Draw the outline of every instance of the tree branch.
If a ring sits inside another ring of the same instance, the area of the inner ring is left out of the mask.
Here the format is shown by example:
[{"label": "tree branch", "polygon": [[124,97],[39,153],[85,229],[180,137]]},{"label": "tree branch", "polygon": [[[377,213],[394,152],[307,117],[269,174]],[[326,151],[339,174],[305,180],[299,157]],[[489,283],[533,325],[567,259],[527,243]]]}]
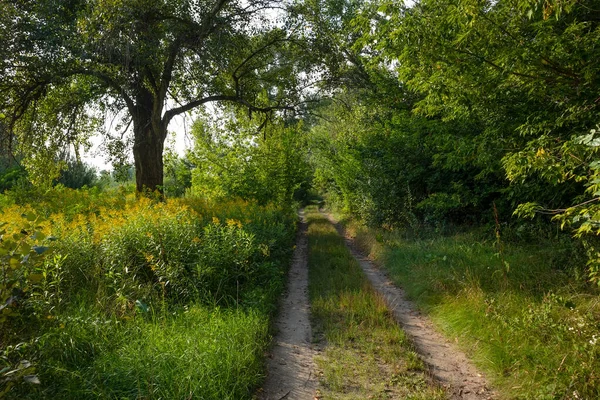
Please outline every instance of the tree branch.
[{"label": "tree branch", "polygon": [[238,96],[226,95],[215,95],[192,101],[182,106],[171,109],[166,112],[163,117],[163,123],[168,124],[173,117],[191,110],[204,104],[211,102],[224,101],[231,102],[246,106],[252,111],[266,113],[275,110],[289,110],[293,111],[295,107],[278,105],[267,107],[259,107],[252,104],[248,101]]},{"label": "tree branch", "polygon": [[168,56],[164,66],[161,78],[160,87],[159,92],[158,90],[159,101],[162,101],[165,97],[167,93],[172,77],[173,68],[180,50],[181,46],[181,42],[179,38],[176,38],[173,42],[169,48]]},{"label": "tree branch", "polygon": [[232,74],[234,78],[234,79],[239,78],[237,74],[240,69],[249,62],[257,55],[271,46],[279,42],[284,42],[290,40],[290,38],[286,37],[282,38],[277,38],[267,43],[253,52],[244,59],[236,68],[233,72]]},{"label": "tree branch", "polygon": [[466,54],[470,56],[474,57],[490,65],[499,70],[504,71],[510,74],[535,80],[539,79],[538,77],[531,75],[517,72],[509,70],[493,62],[482,56],[476,54],[468,50],[462,50],[455,47],[448,47],[451,49],[459,53]]}]

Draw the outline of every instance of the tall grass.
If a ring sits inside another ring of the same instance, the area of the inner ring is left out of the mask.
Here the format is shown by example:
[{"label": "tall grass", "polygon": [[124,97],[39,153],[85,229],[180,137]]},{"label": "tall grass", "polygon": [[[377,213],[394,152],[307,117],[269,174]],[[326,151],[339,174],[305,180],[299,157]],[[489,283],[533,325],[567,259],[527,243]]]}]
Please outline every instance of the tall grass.
[{"label": "tall grass", "polygon": [[[268,340],[268,324],[281,291],[294,237],[295,215],[291,210],[236,201],[212,204],[196,197],[158,202],[118,192],[112,193],[59,189],[38,196],[35,203],[19,205],[9,198],[2,198],[0,216],[6,236],[18,241],[18,248],[8,247],[9,241],[0,242],[0,261],[3,267],[14,269],[17,289],[5,320],[0,321],[0,380],[8,398],[158,398],[177,398],[236,399],[251,398],[263,375],[262,359]],[[33,257],[39,241],[50,248],[43,256]]]},{"label": "tall grass", "polygon": [[598,290],[577,277],[573,272],[579,253],[566,241],[532,238],[527,243],[494,239],[492,231],[487,235],[477,232],[465,232],[447,236],[431,236],[426,239],[412,238],[400,233],[387,233],[349,224],[361,245],[388,270],[393,280],[404,289],[450,338],[456,339],[488,374],[505,398],[524,399],[591,399],[600,397],[600,303],[598,299]]},{"label": "tall grass", "polygon": [[109,399],[182,399],[191,398],[214,399],[246,399],[263,377],[262,353],[268,341],[268,320],[258,312],[246,312],[231,310],[209,310],[206,306],[191,305],[169,316],[139,317],[127,323],[100,315],[94,316],[81,309],[78,314],[61,316],[61,323],[42,337],[38,368],[41,385],[33,386],[20,385],[11,394],[11,398],[30,399],[96,399],[100,398]]}]

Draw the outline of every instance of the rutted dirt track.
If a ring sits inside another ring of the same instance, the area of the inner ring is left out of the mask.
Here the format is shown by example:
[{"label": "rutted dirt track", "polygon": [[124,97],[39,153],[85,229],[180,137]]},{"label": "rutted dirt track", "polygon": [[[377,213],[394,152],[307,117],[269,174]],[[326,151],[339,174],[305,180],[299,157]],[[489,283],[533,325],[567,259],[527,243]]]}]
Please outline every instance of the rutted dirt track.
[{"label": "rutted dirt track", "polygon": [[[310,400],[314,399],[318,383],[313,358],[315,351],[311,345],[310,309],[307,291],[308,287],[308,247],[304,217],[303,212],[292,266],[289,273],[287,293],[280,307],[280,314],[275,326],[277,332],[268,362],[268,375],[262,390],[259,394],[260,400]],[[331,215],[326,215],[346,241],[347,245],[376,290],[381,293],[396,319],[413,342],[417,351],[428,366],[434,379],[446,388],[452,399],[478,400],[495,398],[485,379],[461,351],[434,329],[430,321],[418,312],[414,304],[405,299],[404,291],[393,284],[383,272],[356,250],[351,238],[345,236],[342,226],[332,219]]]},{"label": "rutted dirt track", "polygon": [[307,228],[303,212],[301,212],[301,221],[292,263],[289,272],[286,296],[280,306],[280,313],[275,323],[276,335],[268,360],[268,375],[259,398],[263,400],[274,400],[313,399],[318,382],[313,361],[314,351],[311,345],[311,329],[309,317],[310,311],[308,295],[308,243],[306,233]]}]

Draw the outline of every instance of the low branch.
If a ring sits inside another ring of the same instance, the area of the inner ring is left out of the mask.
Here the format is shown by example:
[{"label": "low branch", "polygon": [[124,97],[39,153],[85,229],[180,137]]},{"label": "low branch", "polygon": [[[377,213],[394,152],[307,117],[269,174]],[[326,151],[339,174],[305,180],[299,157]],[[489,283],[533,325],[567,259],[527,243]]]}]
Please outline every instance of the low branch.
[{"label": "low branch", "polygon": [[276,110],[289,110],[293,111],[295,107],[289,106],[276,105],[267,107],[261,107],[251,104],[249,101],[238,96],[226,95],[215,95],[192,101],[182,106],[171,109],[166,112],[163,117],[163,122],[166,126],[174,116],[184,113],[207,103],[221,101],[231,102],[246,106],[250,111],[265,113]]},{"label": "low branch", "polygon": [[551,209],[541,208],[538,210],[536,210],[537,213],[547,215],[556,215],[561,214],[569,210],[570,209],[581,207],[591,203],[596,202],[600,200],[600,196],[592,199],[572,206],[568,208],[560,209]]}]

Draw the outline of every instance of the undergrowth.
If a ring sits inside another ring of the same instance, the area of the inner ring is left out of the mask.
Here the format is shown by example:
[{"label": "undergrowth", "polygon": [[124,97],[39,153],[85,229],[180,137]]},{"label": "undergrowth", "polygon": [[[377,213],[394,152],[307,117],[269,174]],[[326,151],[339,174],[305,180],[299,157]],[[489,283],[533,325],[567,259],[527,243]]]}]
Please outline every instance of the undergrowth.
[{"label": "undergrowth", "polygon": [[371,229],[352,221],[345,221],[348,228],[366,253],[379,262],[388,270],[393,280],[428,314],[445,334],[458,342],[488,375],[504,398],[519,399],[588,399],[600,397],[600,307],[597,290],[577,275],[578,250],[567,241],[531,236],[527,242],[494,238],[494,233],[484,234],[479,230],[466,231],[452,235],[424,235],[421,239],[404,233]]},{"label": "undergrowth", "polygon": [[364,399],[368,398],[439,399],[445,398],[444,392],[429,381],[422,362],[416,354],[404,333],[394,321],[381,296],[376,293],[331,223],[314,209],[308,211],[309,265],[309,292],[315,339],[323,348],[322,355],[316,360],[322,372],[322,399]]},{"label": "undergrowth", "polygon": [[262,357],[268,342],[268,325],[281,291],[294,236],[295,214],[291,210],[240,201],[232,201],[213,204],[198,198],[173,199],[161,202],[120,192],[104,192],[58,188],[32,197],[33,202],[21,205],[9,195],[0,197],[0,220],[1,224],[0,259],[3,274],[0,278],[0,393],[9,399],[160,398],[249,399],[264,375]]}]

